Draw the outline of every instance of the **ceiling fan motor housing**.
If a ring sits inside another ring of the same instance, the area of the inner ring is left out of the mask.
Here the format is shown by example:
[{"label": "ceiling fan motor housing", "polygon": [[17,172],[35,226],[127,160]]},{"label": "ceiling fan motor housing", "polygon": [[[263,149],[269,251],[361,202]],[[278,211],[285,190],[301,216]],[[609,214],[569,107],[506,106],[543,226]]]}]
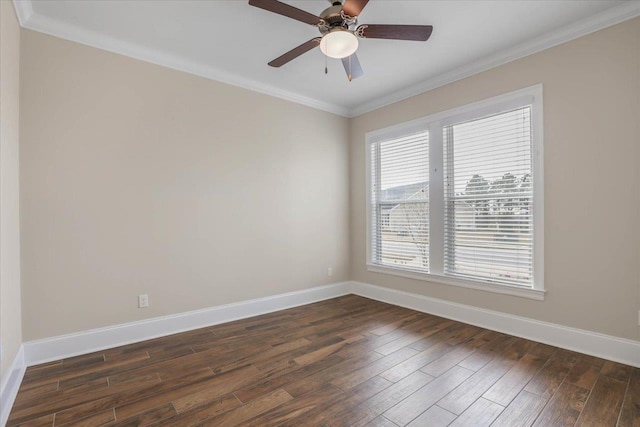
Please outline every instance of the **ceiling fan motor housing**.
[{"label": "ceiling fan motor housing", "polygon": [[322,20],[321,24],[317,25],[320,31],[323,35],[336,29],[354,30],[357,23],[357,18],[352,18],[344,15],[342,11],[342,6],[341,2],[333,2],[332,6],[326,9],[319,15]]}]

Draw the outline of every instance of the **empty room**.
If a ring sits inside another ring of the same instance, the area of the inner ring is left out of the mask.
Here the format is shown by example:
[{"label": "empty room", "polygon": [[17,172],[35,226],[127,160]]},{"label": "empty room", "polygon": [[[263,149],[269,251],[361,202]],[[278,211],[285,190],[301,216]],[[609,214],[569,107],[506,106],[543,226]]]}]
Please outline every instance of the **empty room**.
[{"label": "empty room", "polygon": [[0,426],[385,426],[553,426],[640,427],[640,0],[0,0]]}]

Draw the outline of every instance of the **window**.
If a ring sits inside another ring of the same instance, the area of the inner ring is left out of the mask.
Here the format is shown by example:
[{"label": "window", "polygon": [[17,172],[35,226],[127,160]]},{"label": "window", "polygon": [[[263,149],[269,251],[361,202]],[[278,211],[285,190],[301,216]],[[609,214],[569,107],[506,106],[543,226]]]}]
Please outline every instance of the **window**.
[{"label": "window", "polygon": [[372,212],[375,219],[373,255],[380,265],[393,265],[428,272],[429,250],[428,180],[429,176],[428,155],[428,132],[421,131],[416,133],[380,142],[371,148],[371,162],[376,179],[373,183],[371,197],[375,206]]},{"label": "window", "polygon": [[407,123],[367,134],[369,195],[368,200],[368,264],[369,270],[539,299],[543,299],[543,208],[541,85]]}]

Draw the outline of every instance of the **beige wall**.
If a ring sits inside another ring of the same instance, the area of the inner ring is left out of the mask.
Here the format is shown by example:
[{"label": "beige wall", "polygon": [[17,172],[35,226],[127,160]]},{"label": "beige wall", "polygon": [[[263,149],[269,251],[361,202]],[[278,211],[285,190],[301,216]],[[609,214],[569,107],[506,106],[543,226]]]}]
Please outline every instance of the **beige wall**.
[{"label": "beige wall", "polygon": [[20,53],[20,29],[12,2],[0,1],[0,335],[3,345],[3,357],[0,366],[0,377],[4,380],[7,370],[13,361],[22,341],[21,320],[20,253],[19,186],[19,148],[18,144],[19,132],[19,87]]},{"label": "beige wall", "polygon": [[[640,18],[635,19],[355,118],[351,121],[350,140],[352,279],[461,303],[636,340],[640,339],[638,312],[640,306]],[[366,271],[365,224],[365,133],[371,131],[529,86],[543,83],[544,112],[545,174],[545,286],[548,292],[544,302],[373,273]]]},{"label": "beige wall", "polygon": [[[348,119],[268,96],[23,29],[22,37],[21,182],[23,241],[23,300],[25,341],[298,290],[348,279]],[[137,294],[149,293],[151,307],[137,309]],[[327,277],[327,267],[333,266],[334,277]]]},{"label": "beige wall", "polygon": [[[21,180],[24,336],[29,340],[296,290],[349,278],[467,304],[632,339],[639,340],[640,272],[640,19],[635,19],[350,120],[270,97],[33,32],[22,32]],[[365,269],[365,218],[364,133],[539,83],[544,84],[545,156],[545,282],[548,292],[544,302],[370,273]],[[144,292],[150,294],[151,308],[137,309],[136,296]],[[334,277],[325,275],[328,266],[334,267]]]}]

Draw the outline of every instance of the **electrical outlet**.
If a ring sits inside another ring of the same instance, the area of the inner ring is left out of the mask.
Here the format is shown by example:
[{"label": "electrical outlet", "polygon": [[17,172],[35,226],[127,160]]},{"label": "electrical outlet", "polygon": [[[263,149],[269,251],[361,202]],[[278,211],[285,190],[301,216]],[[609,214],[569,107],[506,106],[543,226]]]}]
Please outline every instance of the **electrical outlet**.
[{"label": "electrical outlet", "polygon": [[147,294],[142,294],[138,296],[138,307],[140,308],[144,308],[149,306],[149,298]]},{"label": "electrical outlet", "polygon": [[328,267],[327,271],[327,275],[331,277],[332,275],[333,277],[333,269],[332,267]]}]

